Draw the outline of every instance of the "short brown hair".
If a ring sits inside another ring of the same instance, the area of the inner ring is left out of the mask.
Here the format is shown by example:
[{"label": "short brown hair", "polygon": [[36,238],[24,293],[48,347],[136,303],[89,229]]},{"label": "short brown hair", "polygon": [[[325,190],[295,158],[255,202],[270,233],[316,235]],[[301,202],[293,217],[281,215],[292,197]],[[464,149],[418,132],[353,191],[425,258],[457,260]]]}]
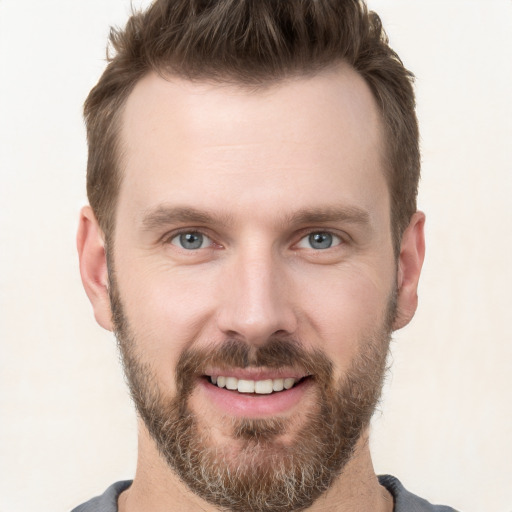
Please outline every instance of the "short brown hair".
[{"label": "short brown hair", "polygon": [[149,72],[155,71],[164,76],[174,75],[193,80],[204,79],[250,86],[268,85],[290,76],[310,75],[343,61],[352,66],[366,81],[373,93],[381,112],[387,148],[387,177],[391,199],[391,214],[395,252],[399,247],[401,236],[416,208],[416,200],[420,169],[419,139],[412,82],[413,76],[390,47],[378,15],[368,11],[363,0],[157,0],[145,12],[133,13],[124,30],[111,29],[110,42],[114,51],[102,76],[87,98],[84,108],[89,150],[87,173],[87,191],[90,203],[106,236],[111,236],[115,223],[115,206],[122,176],[119,167],[119,123],[124,104],[136,83]]}]

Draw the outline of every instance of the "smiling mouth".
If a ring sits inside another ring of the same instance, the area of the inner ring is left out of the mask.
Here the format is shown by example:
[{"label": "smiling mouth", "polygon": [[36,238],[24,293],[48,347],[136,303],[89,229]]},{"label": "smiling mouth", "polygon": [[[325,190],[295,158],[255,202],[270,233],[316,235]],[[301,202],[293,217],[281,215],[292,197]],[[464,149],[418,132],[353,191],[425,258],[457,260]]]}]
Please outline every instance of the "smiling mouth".
[{"label": "smiling mouth", "polygon": [[267,395],[286,391],[296,386],[309,377],[295,378],[281,378],[273,379],[253,380],[239,379],[235,377],[218,375],[220,376],[206,376],[208,381],[219,388],[223,388],[240,393]]}]

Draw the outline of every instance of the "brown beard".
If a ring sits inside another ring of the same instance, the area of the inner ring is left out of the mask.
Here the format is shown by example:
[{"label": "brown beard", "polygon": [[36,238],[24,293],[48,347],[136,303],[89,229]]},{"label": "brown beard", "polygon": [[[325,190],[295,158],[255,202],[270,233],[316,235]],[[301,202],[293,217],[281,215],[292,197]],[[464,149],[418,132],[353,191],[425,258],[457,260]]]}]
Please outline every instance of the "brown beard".
[{"label": "brown beard", "polygon": [[[306,351],[299,342],[281,338],[271,338],[263,347],[253,347],[240,340],[226,340],[222,345],[205,349],[187,349],[182,352],[175,370],[176,394],[171,397],[160,386],[151,366],[141,361],[140,350],[125,317],[115,281],[110,275],[110,295],[115,329],[131,394],[139,414],[168,465],[193,492],[215,506],[235,512],[274,512],[297,511],[307,508],[332,485],[352,456],[357,442],[368,425],[380,397],[396,304],[395,295],[389,301],[385,324],[378,330],[359,341],[360,351],[348,370],[338,381],[334,383],[332,362],[320,351]],[[211,366],[229,368],[240,367],[293,368],[305,371],[314,381],[316,410],[307,410],[301,417],[302,426],[293,436],[293,442],[285,442],[279,437],[290,432],[288,419],[232,419],[232,441],[225,446],[213,443],[201,419],[189,408],[189,399],[199,379],[205,376],[206,368]]]}]

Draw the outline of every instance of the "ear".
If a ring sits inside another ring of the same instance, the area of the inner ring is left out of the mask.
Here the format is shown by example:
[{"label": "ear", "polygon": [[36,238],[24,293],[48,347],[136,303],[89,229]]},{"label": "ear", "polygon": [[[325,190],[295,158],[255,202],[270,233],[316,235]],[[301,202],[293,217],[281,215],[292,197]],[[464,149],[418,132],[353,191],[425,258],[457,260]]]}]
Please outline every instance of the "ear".
[{"label": "ear", "polygon": [[393,330],[397,330],[408,324],[414,315],[417,308],[418,300],[417,292],[418,284],[425,253],[424,227],[425,221],[425,216],[423,212],[416,212],[411,218],[409,225],[404,232],[402,238],[398,266],[397,284],[398,286],[397,309],[396,317],[393,323]]},{"label": "ear", "polygon": [[81,209],[77,239],[77,246],[79,258],[80,270],[83,286],[93,307],[96,320],[103,328],[113,331],[112,318],[108,289],[108,275],[104,239],[104,235],[90,206],[86,206]]}]

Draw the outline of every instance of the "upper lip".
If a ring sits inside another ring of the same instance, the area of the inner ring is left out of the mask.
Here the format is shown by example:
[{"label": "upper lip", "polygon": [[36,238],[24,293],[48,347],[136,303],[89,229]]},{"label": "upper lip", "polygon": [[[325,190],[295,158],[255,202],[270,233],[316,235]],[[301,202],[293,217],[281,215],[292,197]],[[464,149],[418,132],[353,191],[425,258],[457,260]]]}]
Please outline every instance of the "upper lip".
[{"label": "upper lip", "polygon": [[225,377],[234,377],[238,379],[260,381],[260,380],[293,378],[297,380],[309,376],[306,372],[294,369],[279,369],[241,368],[211,368],[206,371],[205,375],[212,377],[224,376]]}]

